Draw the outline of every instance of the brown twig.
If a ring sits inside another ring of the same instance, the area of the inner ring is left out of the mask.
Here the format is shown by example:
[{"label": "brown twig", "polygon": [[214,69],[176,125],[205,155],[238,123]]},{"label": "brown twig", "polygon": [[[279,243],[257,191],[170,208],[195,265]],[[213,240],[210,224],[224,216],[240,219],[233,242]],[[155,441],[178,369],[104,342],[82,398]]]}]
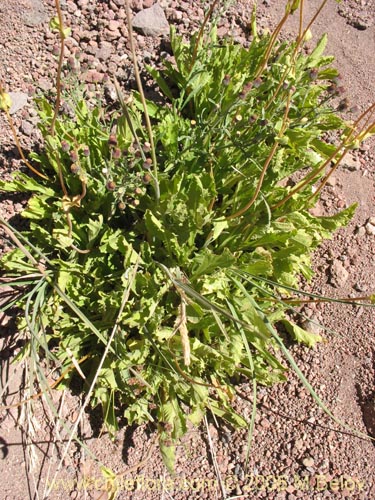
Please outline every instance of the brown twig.
[{"label": "brown twig", "polygon": [[[225,219],[229,220],[238,217],[242,215],[253,205],[257,198],[261,189],[264,179],[265,175],[270,164],[275,154],[279,144],[278,140],[276,139],[264,164],[254,194],[247,204],[242,208],[235,213],[230,215]],[[290,106],[292,93],[290,90],[288,97],[284,114],[282,127],[277,137],[280,138],[284,132],[286,127]]]},{"label": "brown twig", "polygon": [[219,2],[219,0],[214,0],[211,4],[209,9],[204,19],[197,36],[191,61],[191,63],[189,69],[189,73],[190,73],[195,63],[199,47],[199,44],[204,32],[205,27],[213,12]]},{"label": "brown twig", "polygon": [[[4,109],[7,119],[8,123],[10,127],[17,149],[22,160],[31,171],[40,177],[47,180],[48,178],[33,167],[30,163],[26,158],[24,154],[15,129],[13,121],[8,108],[4,105]],[[6,94],[0,82],[0,97]]]},{"label": "brown twig", "polygon": [[56,81],[56,98],[53,118],[51,123],[50,132],[53,137],[55,134],[55,126],[60,106],[61,98],[61,80],[62,66],[64,57],[65,45],[65,40],[64,25],[62,13],[60,4],[60,0],[55,0],[55,5],[57,13],[59,25],[60,43],[60,48]]},{"label": "brown twig", "polygon": [[147,131],[151,148],[151,153],[153,165],[153,176],[156,199],[158,201],[160,197],[160,190],[158,180],[158,176],[156,152],[155,147],[151,123],[147,109],[147,105],[144,93],[140,75],[137,61],[137,57],[134,44],[134,40],[132,27],[130,7],[129,0],[126,0],[125,6],[128,26],[130,51],[131,49],[135,77],[143,108]]},{"label": "brown twig", "polygon": [[[67,369],[63,371],[59,378],[50,385],[48,387],[46,390],[41,391],[26,399],[13,404],[4,406],[0,406],[0,411],[19,407],[33,400],[35,400],[43,396],[47,391],[47,390],[51,390],[57,387],[60,382],[64,379],[67,374],[75,368],[76,368],[73,362]],[[89,354],[82,357],[78,362],[78,365],[82,363],[92,355]]]}]

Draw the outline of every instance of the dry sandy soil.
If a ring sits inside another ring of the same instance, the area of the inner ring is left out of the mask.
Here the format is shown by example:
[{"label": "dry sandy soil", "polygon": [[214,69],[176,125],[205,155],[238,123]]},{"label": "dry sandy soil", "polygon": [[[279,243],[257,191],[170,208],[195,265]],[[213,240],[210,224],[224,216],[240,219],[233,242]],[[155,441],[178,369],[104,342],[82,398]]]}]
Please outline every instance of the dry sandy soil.
[{"label": "dry sandy soil", "polygon": [[[153,443],[153,433],[147,427],[123,428],[115,442],[100,433],[100,423],[95,413],[87,414],[78,434],[87,448],[71,445],[49,499],[109,498],[95,457],[102,464],[119,474],[119,499],[260,498],[278,499],[375,498],[375,448],[373,443],[339,427],[317,407],[294,374],[290,373],[288,383],[260,390],[256,430],[246,470],[247,434],[209,420],[207,426],[190,430],[177,450],[176,477],[169,476]],[[327,341],[313,349],[291,346],[291,351],[309,380],[334,414],[350,427],[375,438],[375,330],[373,308],[327,304],[311,304],[303,309],[307,317],[324,325]],[[321,214],[332,213],[356,201],[359,205],[356,215],[348,227],[337,232],[331,241],[324,244],[315,257],[316,278],[309,287],[312,291],[334,297],[358,296],[374,292],[375,260],[375,237],[367,221],[375,215],[375,165],[374,140],[349,157],[323,194],[317,210]],[[0,413],[0,476],[2,480],[0,499],[45,498],[45,486],[56,470],[66,437],[64,430],[51,424],[56,417],[48,414],[48,407],[40,401],[33,405],[34,420],[28,420],[23,406]],[[53,0],[1,0],[0,5],[0,77],[7,90],[29,92],[38,87],[48,90],[56,65],[50,54],[58,41],[48,31],[48,21],[53,13]],[[375,0],[344,0],[340,5],[330,0],[313,28],[313,44],[324,31],[329,33],[328,53],[335,55],[350,102],[363,110],[375,99]],[[66,23],[73,28],[68,50],[73,54],[80,47],[82,63],[102,74],[116,75],[124,84],[131,78],[122,0],[90,2],[86,0],[66,0],[63,4]],[[1,318],[1,377],[3,386],[9,381],[2,404],[11,404],[21,399],[22,370],[10,363],[18,348],[13,332],[13,317]],[[161,1],[169,22],[186,32],[197,27],[203,12],[199,1]],[[251,1],[241,0],[231,7],[220,28],[223,35],[232,34],[241,42],[246,41]],[[30,101],[13,115],[25,149],[29,151],[38,140],[35,124],[35,114]],[[19,159],[6,124],[1,121],[0,168],[3,178],[19,167]],[[259,0],[258,18],[260,29],[273,28],[281,15],[285,2],[278,0]],[[71,395],[58,393],[53,395],[61,417],[71,426],[78,415],[80,399]],[[161,39],[136,35],[140,59],[156,60],[166,44]],[[15,217],[25,202],[21,196],[1,196],[0,212],[8,218]],[[238,389],[243,397],[236,400],[237,410],[249,417],[251,409],[251,390],[247,384]],[[306,19],[310,18],[321,2],[312,0],[306,2]],[[134,12],[153,4],[152,0],[132,1]],[[292,20],[282,35],[286,38],[294,32],[296,20]],[[2,251],[9,246],[3,240]]]}]

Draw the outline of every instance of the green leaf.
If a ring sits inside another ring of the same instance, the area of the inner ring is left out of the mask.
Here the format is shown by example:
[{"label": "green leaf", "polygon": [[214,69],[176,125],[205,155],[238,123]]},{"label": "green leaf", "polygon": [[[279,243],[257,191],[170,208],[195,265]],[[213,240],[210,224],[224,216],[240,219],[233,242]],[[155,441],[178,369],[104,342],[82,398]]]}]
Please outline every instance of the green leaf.
[{"label": "green leaf", "polygon": [[157,84],[160,88],[163,93],[172,101],[174,100],[173,94],[172,93],[168,85],[165,80],[161,75],[161,73],[157,70],[146,64],[146,68]]},{"label": "green leaf", "polygon": [[205,249],[198,254],[192,262],[191,273],[191,279],[195,280],[201,276],[204,275],[210,274],[218,268],[222,269],[231,266],[236,260],[229,250],[225,249],[221,255],[217,255],[213,254],[211,250]]},{"label": "green leaf", "polygon": [[319,65],[319,61],[322,55],[325,50],[327,44],[328,38],[327,34],[325,33],[320,39],[312,53],[311,53],[307,59],[307,63],[306,66],[307,68],[311,68],[315,67]]},{"label": "green leaf", "polygon": [[287,331],[297,342],[302,343],[310,347],[315,347],[316,344],[323,341],[323,338],[319,335],[310,333],[289,320],[284,319],[280,322],[283,324]]}]

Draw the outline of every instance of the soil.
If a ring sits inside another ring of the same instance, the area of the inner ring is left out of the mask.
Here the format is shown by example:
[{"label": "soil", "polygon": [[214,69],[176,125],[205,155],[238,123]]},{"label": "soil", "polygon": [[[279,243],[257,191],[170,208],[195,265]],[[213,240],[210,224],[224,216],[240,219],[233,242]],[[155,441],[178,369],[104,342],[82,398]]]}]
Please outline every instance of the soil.
[{"label": "soil", "polygon": [[[373,308],[330,303],[306,305],[303,310],[308,327],[323,334],[327,340],[313,349],[293,345],[290,349],[300,368],[335,417],[346,423],[347,428],[338,425],[317,406],[291,369],[287,383],[259,390],[256,424],[247,464],[248,431],[235,431],[211,419],[197,429],[192,427],[177,449],[176,476],[169,476],[154,443],[154,434],[149,427],[123,427],[114,442],[100,430],[100,412],[86,413],[78,434],[84,446],[72,444],[58,472],[56,482],[48,497],[52,499],[111,498],[97,461],[120,476],[118,499],[153,499],[224,498],[315,499],[336,498],[375,499],[375,446],[367,437],[375,437],[375,333]],[[306,288],[313,292],[332,297],[355,297],[373,293],[375,266],[374,196],[375,154],[372,139],[350,155],[326,188],[315,210],[317,214],[329,214],[358,201],[357,213],[349,226],[332,235],[332,240],[324,243],[314,257],[316,276]],[[0,443],[1,447],[0,474],[3,479],[0,499],[46,498],[46,485],[54,476],[68,437],[63,428],[52,424],[57,418],[43,399],[25,405],[1,412]],[[26,93],[31,96],[35,89],[51,89],[56,69],[52,54],[58,41],[48,28],[49,19],[54,15],[54,0],[9,0],[0,3],[0,76],[7,91]],[[330,0],[312,28],[311,48],[323,32],[330,33],[327,52],[334,55],[351,104],[363,110],[373,102],[375,93],[375,6],[373,0],[345,0],[340,4]],[[72,27],[72,35],[68,40],[68,56],[78,57],[87,81],[116,76],[125,87],[133,84],[123,0],[90,1],[86,0],[61,0],[65,22]],[[9,405],[25,397],[21,391],[25,367],[11,363],[21,346],[14,333],[14,317],[3,315],[0,320],[3,403]],[[162,0],[161,4],[170,23],[174,23],[181,32],[189,33],[198,27],[206,7],[205,2]],[[241,44],[247,42],[252,2],[240,0],[233,4],[219,26],[221,36],[233,35]],[[35,111],[30,100],[13,115],[24,150],[30,151],[39,144]],[[3,179],[20,167],[20,160],[7,125],[0,115],[1,139],[0,166]],[[168,48],[168,37],[148,37],[136,34],[139,60],[156,63]],[[273,28],[281,17],[285,3],[278,0],[259,0],[257,16],[260,30]],[[56,392],[51,395],[62,419],[71,427],[78,416],[81,400],[72,394]],[[14,223],[25,202],[21,195],[1,195],[0,213]],[[241,384],[235,404],[238,411],[250,418],[253,391],[248,384]],[[133,13],[153,5],[153,0],[132,0]],[[306,3],[306,19],[310,19],[320,4],[320,0],[311,0]],[[294,15],[281,36],[288,38],[295,32],[298,21]],[[113,98],[113,88],[107,83],[107,98]],[[9,246],[5,239],[0,243],[0,252]],[[350,429],[361,431],[363,438],[356,437]]]}]

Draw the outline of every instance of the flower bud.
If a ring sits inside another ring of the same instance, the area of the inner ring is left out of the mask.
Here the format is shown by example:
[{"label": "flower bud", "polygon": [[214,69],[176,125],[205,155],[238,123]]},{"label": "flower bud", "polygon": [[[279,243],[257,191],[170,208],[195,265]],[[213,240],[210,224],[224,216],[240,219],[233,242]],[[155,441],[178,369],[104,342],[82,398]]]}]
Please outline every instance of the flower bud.
[{"label": "flower bud", "polygon": [[114,159],[118,159],[122,157],[121,149],[117,147],[113,149],[112,156]]},{"label": "flower bud", "polygon": [[79,158],[78,154],[76,150],[72,150],[70,153],[70,158],[72,162],[77,162]]},{"label": "flower bud", "polygon": [[310,29],[307,29],[305,34],[302,41],[307,42],[312,39],[312,33]]},{"label": "flower bud", "polygon": [[70,149],[70,145],[67,141],[63,140],[62,142],[61,140],[61,147],[64,152],[68,152]]},{"label": "flower bud", "polygon": [[140,195],[144,192],[143,191],[140,187],[136,187],[134,190],[134,192],[136,195]]},{"label": "flower bud", "polygon": [[151,144],[149,142],[145,142],[143,146],[143,150],[145,154],[146,153],[150,152],[151,148]]},{"label": "flower bud", "polygon": [[90,154],[90,150],[88,146],[86,145],[82,147],[82,152],[85,157],[88,157]]},{"label": "flower bud", "polygon": [[152,178],[150,174],[147,173],[143,175],[142,180],[144,184],[149,184],[151,182]]},{"label": "flower bud", "polygon": [[261,78],[259,77],[257,78],[253,81],[253,85],[255,88],[259,88],[263,82]]},{"label": "flower bud", "polygon": [[113,134],[111,134],[108,141],[109,145],[113,146],[117,146],[118,143],[117,140],[116,136]]},{"label": "flower bud", "polygon": [[126,206],[126,204],[125,203],[121,201],[122,202],[119,202],[117,206],[118,206],[118,209],[122,211],[125,210]]},{"label": "flower bud", "polygon": [[79,166],[75,163],[73,163],[72,165],[71,163],[70,169],[72,173],[76,175],[77,174],[79,174],[81,170]]},{"label": "flower bud", "polygon": [[231,77],[229,76],[231,75],[226,74],[223,79],[222,83],[224,84],[222,85],[228,86],[230,82]]},{"label": "flower bud", "polygon": [[143,164],[143,168],[147,170],[151,168],[152,164],[152,160],[151,158],[147,158]]},{"label": "flower bud", "polygon": [[114,191],[116,189],[116,185],[114,181],[111,180],[107,182],[106,187],[109,191]]}]

